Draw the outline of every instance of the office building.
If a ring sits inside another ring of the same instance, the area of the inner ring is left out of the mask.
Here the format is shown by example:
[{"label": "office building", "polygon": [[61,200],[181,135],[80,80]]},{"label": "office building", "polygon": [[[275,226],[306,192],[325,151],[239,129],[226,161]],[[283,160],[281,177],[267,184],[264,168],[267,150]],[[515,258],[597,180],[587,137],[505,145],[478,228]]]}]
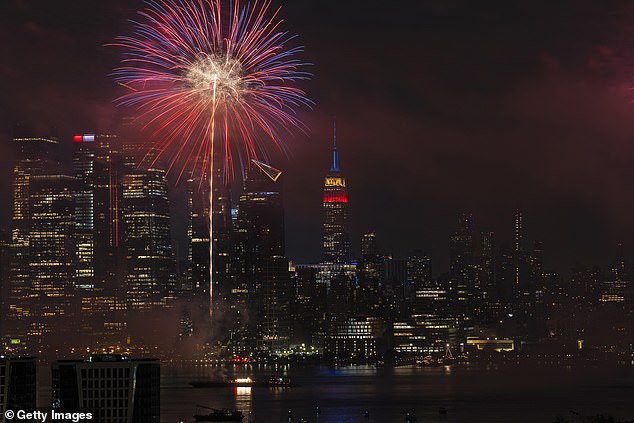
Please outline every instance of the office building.
[{"label": "office building", "polygon": [[336,142],[336,127],[333,142],[333,160],[332,167],[324,179],[323,198],[323,263],[339,264],[349,262],[351,257],[348,222],[348,193],[346,184],[346,180],[339,166]]},{"label": "office building", "polygon": [[39,137],[18,137],[13,139],[17,153],[17,159],[13,171],[13,191],[11,231],[11,236],[6,246],[6,278],[8,285],[5,289],[5,308],[7,312],[3,331],[5,344],[14,351],[18,349],[23,350],[28,349],[27,335],[34,324],[34,304],[31,300],[32,296],[31,239],[31,227],[32,223],[30,194],[33,176],[53,172],[59,170],[58,154],[59,144],[56,139]]},{"label": "office building", "polygon": [[[233,255],[231,262],[232,285],[228,300],[235,304],[234,312],[240,312],[241,316],[236,315],[234,321],[244,321],[243,317],[245,313],[250,316],[262,316],[264,305],[264,277],[265,265],[276,257],[280,258],[285,256],[285,233],[283,204],[281,190],[280,171],[260,162],[253,162],[246,175],[244,189],[239,198]],[[257,319],[252,318],[247,322],[249,336],[262,340],[263,333]]]},{"label": "office building", "polygon": [[125,257],[124,234],[122,223],[122,192],[123,170],[122,157],[117,147],[118,139],[115,135],[93,134],[84,134],[73,136],[73,155],[72,170],[77,182],[75,193],[75,213],[76,265],[75,280],[76,294],[80,303],[80,320],[84,339],[93,348],[112,346],[123,342],[127,325],[125,316],[126,304],[126,293],[124,288],[125,268]]},{"label": "office building", "polygon": [[290,307],[291,285],[289,267],[289,261],[285,257],[276,256],[265,259],[261,275],[261,296],[262,300],[261,313],[259,320],[261,325],[259,329],[264,349],[272,351],[279,351],[288,349],[289,345],[291,332],[290,321]]},{"label": "office building", "polygon": [[131,309],[141,310],[166,305],[169,299],[175,295],[176,287],[176,265],[171,240],[170,213],[166,172],[160,165],[160,161],[147,156],[141,158],[139,149],[134,146],[127,146],[124,158],[126,171],[122,186],[123,220],[126,251],[126,276],[125,281],[127,305]]},{"label": "office building", "polygon": [[[30,295],[28,301],[31,305],[29,336],[38,338],[38,342],[43,346],[50,346],[53,339],[60,341],[65,337],[60,335],[70,330],[68,320],[77,314],[75,299],[76,252],[75,227],[75,201],[74,194],[77,184],[77,178],[61,174],[35,175],[30,177],[29,198],[30,230],[29,237]],[[45,341],[40,338],[48,335],[49,339]]]},{"label": "office building", "polygon": [[123,255],[122,241],[123,233],[121,222],[122,216],[122,188],[123,170],[122,157],[116,147],[118,139],[115,135],[84,134],[73,136],[73,174],[78,180],[78,186],[75,194],[76,206],[77,267],[76,276],[76,287],[85,290],[97,290],[115,294],[122,281],[122,277],[117,271],[122,263]]},{"label": "office building", "polygon": [[20,358],[11,358],[0,355],[0,423],[5,423],[11,420],[5,418],[5,411],[10,410],[14,411],[21,410],[29,412],[37,409],[38,386],[37,377],[37,362],[35,358],[28,357]]},{"label": "office building", "polygon": [[92,422],[103,423],[160,423],[160,365],[157,359],[133,359],[118,355],[94,355],[85,360],[60,360],[54,363],[52,369],[52,397],[53,411],[61,413],[92,413]]}]

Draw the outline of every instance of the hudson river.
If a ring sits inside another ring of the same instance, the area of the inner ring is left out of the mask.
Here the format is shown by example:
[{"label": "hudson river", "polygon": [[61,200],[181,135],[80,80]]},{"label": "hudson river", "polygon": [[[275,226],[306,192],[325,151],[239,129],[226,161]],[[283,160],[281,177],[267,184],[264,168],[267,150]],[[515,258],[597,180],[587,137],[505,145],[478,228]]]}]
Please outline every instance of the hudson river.
[{"label": "hudson river", "polygon": [[[339,423],[403,423],[407,412],[417,416],[417,422],[428,423],[539,423],[553,423],[559,414],[574,423],[579,420],[576,414],[589,415],[608,413],[620,420],[634,420],[634,367],[594,367],[482,365],[457,365],[450,367],[418,367],[376,368],[371,366],[333,367],[321,366],[305,367],[293,365],[286,367],[243,365],[225,367],[213,366],[172,367],[162,364],[161,422],[176,423],[180,418],[192,422],[194,413],[205,414],[205,409],[195,407],[201,405],[217,408],[235,408],[246,414],[245,422],[262,423],[289,423],[289,410],[294,422]],[[249,388],[220,387],[192,388],[187,384],[193,380],[221,380],[238,376],[265,381],[272,375],[285,375],[297,386],[286,388],[253,387]],[[446,414],[440,412],[444,407]]]}]

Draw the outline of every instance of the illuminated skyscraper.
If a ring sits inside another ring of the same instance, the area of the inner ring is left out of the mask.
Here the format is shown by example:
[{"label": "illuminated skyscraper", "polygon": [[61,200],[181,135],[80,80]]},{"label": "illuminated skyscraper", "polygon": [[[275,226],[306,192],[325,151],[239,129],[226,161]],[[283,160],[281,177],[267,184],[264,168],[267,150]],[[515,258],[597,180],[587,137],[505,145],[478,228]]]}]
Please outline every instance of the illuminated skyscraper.
[{"label": "illuminated skyscraper", "polygon": [[10,248],[9,243],[6,239],[4,231],[0,231],[0,342],[2,341],[2,337],[6,332],[8,312],[9,277],[9,271],[10,267],[8,257],[9,259]]},{"label": "illuminated skyscraper", "polygon": [[137,309],[146,309],[166,304],[167,299],[174,295],[175,287],[175,259],[172,251],[168,191],[165,170],[148,158],[139,165],[139,156],[133,147],[126,149],[124,160],[126,168],[126,174],[123,181],[123,220],[125,231],[126,259],[127,265],[126,284],[128,308]]},{"label": "illuminated skyscraper", "polygon": [[121,184],[123,171],[121,157],[112,144],[116,140],[116,136],[87,134],[74,136],[73,172],[79,183],[75,196],[76,200],[77,271],[76,282],[77,287],[84,289],[108,290],[112,294],[120,284],[120,277],[117,271],[122,250],[121,239],[123,232],[121,228],[121,207],[122,195]]},{"label": "illuminated skyscraper", "polygon": [[281,190],[281,181],[275,177],[275,181],[258,167],[254,166],[249,169],[245,182],[245,188],[239,200],[238,211],[238,236],[242,268],[243,279],[249,290],[258,290],[258,274],[262,271],[264,261],[273,256],[285,256],[285,237],[284,214]]},{"label": "illuminated skyscraper", "polygon": [[70,329],[67,324],[62,324],[62,318],[72,316],[75,312],[74,303],[76,242],[75,237],[75,202],[74,193],[78,181],[74,177],[57,173],[48,175],[35,175],[30,178],[30,189],[29,206],[31,225],[29,237],[30,247],[30,258],[29,262],[31,291],[29,301],[32,305],[30,313],[32,318],[29,335],[41,337],[54,332],[58,339],[64,338],[62,329]]},{"label": "illuminated skyscraper", "polygon": [[[203,297],[208,296],[209,289],[209,184],[205,181],[201,182],[200,178],[188,180],[188,195],[190,218],[188,231],[189,243],[189,284],[194,294]],[[232,222],[231,217],[231,189],[222,176],[221,168],[217,167],[214,173],[214,207],[213,226],[214,278],[215,288],[227,286],[229,277],[229,260],[231,245]]]},{"label": "illuminated skyscraper", "polygon": [[18,153],[18,160],[14,168],[13,197],[12,236],[12,242],[28,246],[28,236],[30,228],[29,197],[30,177],[34,175],[40,174],[44,171],[58,165],[58,148],[60,143],[55,139],[36,137],[26,137],[22,138],[15,138],[14,141],[17,145]]},{"label": "illuminated skyscraper", "polygon": [[209,280],[209,185],[197,178],[188,180],[188,195],[189,211],[188,234],[189,246],[188,255],[189,265],[188,284],[193,294],[201,297],[208,296]]},{"label": "illuminated skyscraper", "polygon": [[262,301],[261,316],[261,329],[260,327],[261,336],[266,348],[276,351],[289,348],[290,332],[290,293],[291,287],[289,267],[289,262],[287,258],[278,256],[274,256],[266,259],[263,264],[263,268],[261,274],[261,296]]},{"label": "illuminated skyscraper", "polygon": [[378,251],[375,232],[371,231],[363,234],[361,240],[361,259],[365,259],[367,257],[377,255]]},{"label": "illuminated skyscraper", "polygon": [[474,221],[472,213],[461,213],[458,218],[456,230],[450,239],[450,272],[452,277],[464,281],[473,281],[472,270],[474,262]]},{"label": "illuminated skyscraper", "polygon": [[324,263],[347,263],[350,259],[350,245],[348,229],[348,195],[345,177],[339,168],[337,148],[336,147],[336,126],[333,141],[333,164],[324,181],[323,210],[324,210],[323,233],[323,259]]},{"label": "illuminated skyscraper", "polygon": [[123,340],[122,331],[126,326],[125,319],[125,292],[123,285],[125,258],[123,243],[122,216],[122,190],[123,168],[121,153],[115,148],[117,136],[85,134],[73,136],[73,173],[78,181],[75,197],[75,214],[76,218],[75,231],[77,248],[75,284],[81,303],[81,321],[84,336],[90,339],[93,347],[104,345],[113,345]]},{"label": "illuminated skyscraper", "polygon": [[58,141],[54,139],[31,137],[13,139],[18,149],[18,158],[14,169],[12,232],[10,242],[7,246],[8,276],[8,285],[6,292],[7,323],[4,334],[9,341],[10,346],[17,349],[32,348],[42,345],[42,336],[52,332],[55,325],[65,316],[71,314],[75,269],[76,247],[74,237],[75,210],[74,197],[76,179],[61,172],[58,160]]},{"label": "illuminated skyscraper", "polygon": [[432,273],[432,265],[430,257],[419,252],[414,252],[407,258],[407,273],[408,285],[414,292],[424,287],[428,287],[433,284]]},{"label": "illuminated skyscraper", "polygon": [[[278,337],[288,344],[289,328],[289,317],[279,320],[280,310],[284,302],[280,296],[283,292],[289,293],[290,286],[282,290],[280,284],[290,284],[288,273],[288,262],[284,257],[285,249],[284,214],[281,190],[280,171],[255,161],[246,175],[244,190],[239,199],[236,229],[235,259],[232,263],[236,279],[235,285],[224,293],[230,296],[229,301],[232,305],[231,319],[237,327],[238,331],[246,330],[260,341],[264,341],[266,347],[274,347],[280,343],[272,342]],[[244,326],[244,316],[251,316],[248,322],[248,326]],[[287,302],[283,313],[289,313]],[[276,319],[281,325],[278,329]]]}]

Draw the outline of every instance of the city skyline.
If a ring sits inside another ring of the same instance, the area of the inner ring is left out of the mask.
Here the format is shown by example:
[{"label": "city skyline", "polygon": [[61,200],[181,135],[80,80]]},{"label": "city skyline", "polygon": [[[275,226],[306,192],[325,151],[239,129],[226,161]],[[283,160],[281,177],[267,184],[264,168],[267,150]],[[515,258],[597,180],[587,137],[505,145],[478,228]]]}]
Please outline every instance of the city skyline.
[{"label": "city skyline", "polygon": [[300,422],[447,422],[632,422],[631,391],[634,384],[634,170],[634,8],[632,0],[535,0],[531,1],[407,0],[393,4],[375,1],[195,0],[0,0],[0,235],[0,423],[16,419],[151,423],[201,421]]}]

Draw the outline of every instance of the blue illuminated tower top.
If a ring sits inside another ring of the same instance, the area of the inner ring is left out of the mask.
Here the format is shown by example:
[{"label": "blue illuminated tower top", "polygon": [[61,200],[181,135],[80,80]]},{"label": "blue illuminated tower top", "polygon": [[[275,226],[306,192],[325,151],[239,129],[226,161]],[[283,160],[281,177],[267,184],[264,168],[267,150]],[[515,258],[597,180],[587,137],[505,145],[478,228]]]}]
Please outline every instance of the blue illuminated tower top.
[{"label": "blue illuminated tower top", "polygon": [[337,172],[341,170],[338,167],[338,159],[336,141],[336,121],[337,120],[333,121],[333,165],[330,171]]}]

